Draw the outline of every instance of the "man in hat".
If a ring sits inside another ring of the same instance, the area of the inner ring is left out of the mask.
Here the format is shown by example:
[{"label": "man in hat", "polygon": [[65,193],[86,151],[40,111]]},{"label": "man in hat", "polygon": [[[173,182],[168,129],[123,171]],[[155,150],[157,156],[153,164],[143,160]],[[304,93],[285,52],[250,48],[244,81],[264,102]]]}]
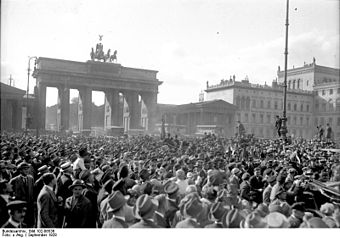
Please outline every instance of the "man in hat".
[{"label": "man in hat", "polygon": [[202,210],[202,204],[200,200],[197,197],[193,196],[192,198],[185,202],[185,203],[181,212],[184,218],[185,219],[177,223],[176,228],[199,228],[201,227],[199,223],[198,222],[198,218]]},{"label": "man in hat", "polygon": [[44,185],[42,177],[44,174],[50,172],[48,166],[46,165],[41,166],[38,170],[38,175],[37,173],[38,178],[34,184],[34,200],[36,200],[41,190]]},{"label": "man in hat", "polygon": [[251,201],[250,192],[251,192],[251,188],[249,182],[250,174],[246,172],[242,176],[242,180],[243,180],[240,186],[240,196],[242,199],[246,199],[247,201]]},{"label": "man in hat", "polygon": [[62,227],[69,228],[89,228],[90,226],[89,222],[91,214],[91,203],[89,199],[85,197],[82,193],[83,190],[86,186],[82,180],[74,180],[74,182],[69,186],[69,190],[72,192],[72,196],[66,199],[65,206],[65,214],[64,223]]},{"label": "man in hat", "polygon": [[7,205],[10,200],[10,194],[12,191],[12,185],[6,180],[0,180],[0,220],[0,227],[7,221],[9,217],[8,212]]},{"label": "man in hat", "polygon": [[251,178],[250,176],[249,182],[251,189],[252,192],[254,192],[254,201],[258,204],[262,203],[262,195],[264,183],[263,184],[263,179],[261,175],[261,169],[262,168],[258,167],[254,169],[254,174]]},{"label": "man in hat", "polygon": [[56,185],[56,178],[54,174],[52,173],[47,173],[43,175],[44,186],[41,190],[38,196],[37,202],[38,212],[37,227],[40,228],[56,228],[60,227],[60,224],[58,220],[58,216],[59,202],[53,190],[54,190],[54,186]]},{"label": "man in hat", "polygon": [[165,211],[164,218],[167,224],[167,228],[172,227],[173,221],[174,218],[176,213],[179,209],[179,205],[180,197],[178,192],[179,188],[177,184],[171,181],[168,181],[164,186],[164,190],[165,194],[159,194],[160,198],[158,199],[164,199],[160,197],[164,197],[165,201]]},{"label": "man in hat", "polygon": [[280,132],[282,124],[282,119],[278,116],[280,115],[276,115],[275,126],[277,133],[277,134],[280,139],[281,135],[281,130]]},{"label": "man in hat", "polygon": [[226,212],[227,214],[227,209],[225,209],[222,202],[216,202],[211,206],[209,216],[209,220],[214,223],[206,225],[205,228],[223,228],[222,219]]},{"label": "man in hat", "polygon": [[120,191],[116,191],[109,195],[108,200],[109,207],[108,212],[112,212],[113,214],[112,218],[109,220],[105,221],[102,227],[103,228],[128,228],[128,225],[125,220],[125,209],[128,196],[124,197],[122,193]]},{"label": "man in hat", "polygon": [[134,207],[133,210],[134,215],[136,219],[140,219],[140,221],[129,227],[132,228],[161,228],[157,225],[156,225],[153,219],[154,213],[156,210],[158,206],[157,200],[153,198],[146,194],[143,194],[138,198]]},{"label": "man in hat", "polygon": [[71,164],[71,162],[66,162],[61,165],[61,172],[57,178],[56,193],[56,195],[62,197],[65,202],[68,197],[72,196],[72,191],[69,190],[69,186],[72,184],[73,178],[73,170]]},{"label": "man in hat", "polygon": [[79,175],[81,171],[86,170],[85,164],[85,160],[89,160],[90,158],[90,153],[88,152],[86,147],[79,149],[79,156],[75,161],[73,164],[74,177],[77,178],[79,178]]},{"label": "man in hat", "polygon": [[266,188],[264,190],[262,195],[263,201],[264,204],[269,205],[271,201],[270,197],[272,189],[272,188],[276,182],[276,177],[277,176],[273,175],[267,178],[267,180],[268,184]]},{"label": "man in hat", "polygon": [[3,224],[1,228],[27,228],[26,224],[23,222],[25,217],[26,210],[26,204],[28,204],[24,201],[16,200],[8,203],[7,206],[9,216],[10,216],[8,220],[5,224]]},{"label": "man in hat", "polygon": [[85,185],[86,186],[82,192],[84,196],[88,198],[90,200],[91,204],[90,226],[89,228],[96,228],[97,226],[97,221],[99,221],[98,203],[97,200],[98,193],[97,192],[94,188],[93,186],[94,182],[94,175],[88,170],[84,170],[79,174],[79,178],[84,181]]},{"label": "man in hat", "polygon": [[27,202],[26,206],[27,210],[24,222],[26,223],[29,228],[33,227],[34,225],[35,218],[34,217],[34,207],[35,209],[34,201],[35,203],[34,196],[34,181],[33,177],[29,174],[30,166],[27,162],[23,162],[18,165],[17,169],[20,174],[17,176],[11,179],[10,183],[13,187],[13,195],[14,195],[16,199]]}]

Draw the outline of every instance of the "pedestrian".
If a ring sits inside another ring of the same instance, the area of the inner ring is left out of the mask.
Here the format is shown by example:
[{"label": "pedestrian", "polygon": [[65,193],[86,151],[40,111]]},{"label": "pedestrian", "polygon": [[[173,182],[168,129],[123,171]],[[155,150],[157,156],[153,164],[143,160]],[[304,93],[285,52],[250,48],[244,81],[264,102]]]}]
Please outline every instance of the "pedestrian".
[{"label": "pedestrian", "polygon": [[108,200],[109,207],[108,212],[112,212],[113,214],[112,218],[104,222],[102,228],[128,228],[128,224],[125,221],[125,209],[128,197],[128,196],[124,197],[122,193],[120,191],[116,191],[109,195]]},{"label": "pedestrian", "polygon": [[24,222],[25,214],[27,210],[26,205],[27,203],[24,201],[18,200],[14,200],[16,201],[12,201],[7,204],[7,207],[9,215],[10,216],[7,222],[0,227],[3,228],[12,228],[10,229],[17,228],[27,228],[27,226]]},{"label": "pedestrian", "polygon": [[332,137],[332,129],[329,123],[327,123],[326,128],[326,136],[327,142],[331,141]]},{"label": "pedestrian", "polygon": [[141,220],[129,227],[132,228],[161,228],[157,225],[156,225],[153,219],[154,212],[155,212],[158,206],[157,200],[156,199],[152,199],[149,195],[145,194],[142,194],[137,200],[135,206],[134,205],[133,211],[135,218]]},{"label": "pedestrian", "polygon": [[24,222],[29,228],[33,227],[35,222],[34,212],[35,208],[34,201],[35,203],[34,196],[34,181],[33,177],[29,173],[30,169],[30,165],[26,162],[22,162],[18,165],[17,169],[19,173],[20,174],[13,178],[10,182],[13,188],[13,194],[15,198],[15,199],[27,202],[26,206],[27,210]]},{"label": "pedestrian", "polygon": [[279,138],[281,137],[281,133],[282,119],[278,116],[280,115],[276,115],[275,126],[277,133],[277,134]]},{"label": "pedestrian", "polygon": [[66,199],[65,204],[65,215],[62,227],[67,228],[89,228],[91,224],[90,224],[91,208],[91,203],[89,199],[85,197],[82,193],[83,189],[87,187],[82,180],[74,180],[71,186],[69,186],[69,190],[72,192],[72,196]]},{"label": "pedestrian", "polygon": [[58,204],[59,202],[53,190],[53,188],[56,184],[56,178],[54,174],[52,173],[47,173],[43,175],[43,178],[44,186],[41,190],[38,196],[37,203],[38,215],[37,224],[37,228],[57,228],[59,227],[58,218]]}]

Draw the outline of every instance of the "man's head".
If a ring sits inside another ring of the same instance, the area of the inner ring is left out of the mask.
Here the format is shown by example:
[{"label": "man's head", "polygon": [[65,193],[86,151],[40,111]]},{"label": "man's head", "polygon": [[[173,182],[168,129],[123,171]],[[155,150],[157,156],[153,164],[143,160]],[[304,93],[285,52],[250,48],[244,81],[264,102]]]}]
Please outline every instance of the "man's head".
[{"label": "man's head", "polygon": [[22,223],[25,217],[26,213],[26,202],[18,200],[10,202],[7,204],[8,212],[10,216],[15,222]]},{"label": "man's head", "polygon": [[21,175],[26,176],[29,174],[29,169],[30,167],[28,163],[24,162],[23,162],[19,164],[18,167],[18,171],[19,171]]},{"label": "man's head", "polygon": [[56,185],[56,178],[54,174],[52,173],[48,173],[44,174],[42,178],[45,185],[51,186],[52,187]]},{"label": "man's head", "polygon": [[69,188],[72,192],[74,197],[78,198],[79,197],[81,196],[83,190],[86,186],[84,182],[81,180],[78,179],[73,181],[72,185],[69,186]]}]

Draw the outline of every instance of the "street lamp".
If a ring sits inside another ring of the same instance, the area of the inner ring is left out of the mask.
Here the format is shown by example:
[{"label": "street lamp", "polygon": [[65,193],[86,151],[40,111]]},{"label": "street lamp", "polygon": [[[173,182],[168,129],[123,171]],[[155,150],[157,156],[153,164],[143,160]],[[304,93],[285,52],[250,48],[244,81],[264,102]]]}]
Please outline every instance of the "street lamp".
[{"label": "street lamp", "polygon": [[286,142],[287,138],[287,131],[288,133],[287,126],[286,108],[287,92],[287,71],[288,51],[288,38],[289,14],[289,0],[287,0],[286,13],[286,22],[285,26],[286,26],[285,46],[285,50],[284,54],[285,56],[284,83],[283,87],[284,87],[283,93],[284,97],[283,106],[283,110],[282,125],[280,130],[283,141]]},{"label": "street lamp", "polygon": [[37,57],[35,56],[31,56],[33,57],[28,57],[28,73],[27,86],[26,103],[26,128],[25,133],[27,136],[28,132],[28,113],[29,97],[29,85],[30,69],[30,63],[32,59],[35,59],[36,61]]}]

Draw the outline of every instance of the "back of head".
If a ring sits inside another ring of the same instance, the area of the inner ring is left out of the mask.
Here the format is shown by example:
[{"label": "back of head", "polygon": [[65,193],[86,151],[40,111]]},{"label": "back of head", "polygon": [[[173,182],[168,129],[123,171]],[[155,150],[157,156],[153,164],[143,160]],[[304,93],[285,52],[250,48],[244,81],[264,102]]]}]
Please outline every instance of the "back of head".
[{"label": "back of head", "polygon": [[43,182],[46,186],[47,185],[51,183],[51,182],[55,177],[56,176],[52,173],[47,173],[42,176]]}]

